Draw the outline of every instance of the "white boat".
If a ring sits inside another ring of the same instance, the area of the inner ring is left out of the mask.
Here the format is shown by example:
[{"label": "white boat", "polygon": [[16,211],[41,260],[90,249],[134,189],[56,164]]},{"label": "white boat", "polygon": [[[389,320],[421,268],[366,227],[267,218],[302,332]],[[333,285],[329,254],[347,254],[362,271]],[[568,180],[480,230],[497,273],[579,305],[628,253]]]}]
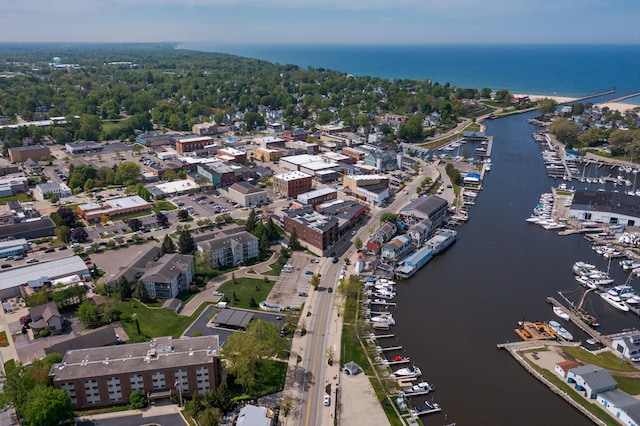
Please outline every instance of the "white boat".
[{"label": "white boat", "polygon": [[587,269],[592,270],[596,268],[596,266],[592,264],[586,262],[580,261],[578,261],[574,263],[573,267],[573,271],[576,272],[582,269]]},{"label": "white boat", "polygon": [[435,390],[435,386],[426,382],[422,382],[407,388],[403,389],[403,392],[408,396],[414,394],[422,395],[431,392]]},{"label": "white boat", "polygon": [[553,330],[560,336],[565,339],[570,341],[574,339],[572,334],[558,323],[557,321],[553,320],[552,320],[548,322],[549,327]]},{"label": "white boat", "polygon": [[413,378],[418,377],[422,375],[422,373],[420,369],[414,365],[410,367],[401,368],[393,373],[394,377],[399,378]]},{"label": "white boat", "polygon": [[600,295],[603,300],[608,303],[615,308],[619,310],[624,312],[628,312],[629,308],[620,298],[616,296],[612,296],[612,295],[606,292],[601,292]]},{"label": "white boat", "polygon": [[380,323],[384,324],[395,325],[395,321],[392,316],[392,314],[384,314],[370,318],[370,321],[376,323]]},{"label": "white boat", "polygon": [[554,306],[553,309],[554,314],[560,318],[568,321],[570,318],[569,314],[562,308],[558,306]]}]

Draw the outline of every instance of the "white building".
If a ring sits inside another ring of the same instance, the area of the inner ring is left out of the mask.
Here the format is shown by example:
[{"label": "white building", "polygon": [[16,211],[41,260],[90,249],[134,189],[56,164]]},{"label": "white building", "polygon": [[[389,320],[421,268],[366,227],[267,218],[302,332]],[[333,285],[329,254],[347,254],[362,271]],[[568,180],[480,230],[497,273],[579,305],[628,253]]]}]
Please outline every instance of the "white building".
[{"label": "white building", "polygon": [[154,298],[164,299],[175,298],[182,291],[188,290],[189,286],[193,281],[194,271],[194,263],[193,256],[175,253],[165,255],[155,262],[151,262],[147,265],[147,269],[140,279],[144,284],[149,295]]},{"label": "white building", "polygon": [[66,184],[62,183],[45,183],[36,185],[36,189],[41,198],[45,199],[50,193],[59,199],[67,197],[72,196],[72,192],[70,188]]},{"label": "white building", "polygon": [[228,198],[240,204],[244,207],[256,207],[267,203],[268,199],[266,190],[262,189],[243,181],[232,184],[226,191]]}]

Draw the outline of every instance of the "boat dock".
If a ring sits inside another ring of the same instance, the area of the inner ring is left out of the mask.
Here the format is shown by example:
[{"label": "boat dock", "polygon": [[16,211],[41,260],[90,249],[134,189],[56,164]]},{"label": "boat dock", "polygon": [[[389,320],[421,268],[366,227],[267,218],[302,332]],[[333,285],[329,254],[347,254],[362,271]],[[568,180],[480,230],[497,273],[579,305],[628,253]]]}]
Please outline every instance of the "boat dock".
[{"label": "boat dock", "polygon": [[541,322],[536,322],[524,321],[519,323],[519,327],[514,330],[517,335],[524,341],[541,340],[551,340],[556,339],[557,336],[555,332],[548,327],[545,323]]},{"label": "boat dock", "polygon": [[560,307],[565,309],[565,310],[569,315],[569,320],[586,333],[596,340],[602,344],[606,346],[611,345],[607,338],[584,322],[574,311],[570,309],[566,309],[559,301],[552,297],[547,297],[546,300],[549,303],[554,306]]},{"label": "boat dock", "polygon": [[412,409],[410,414],[414,416],[419,416],[439,412],[442,410],[438,404],[434,402],[425,401],[424,403],[416,405]]}]

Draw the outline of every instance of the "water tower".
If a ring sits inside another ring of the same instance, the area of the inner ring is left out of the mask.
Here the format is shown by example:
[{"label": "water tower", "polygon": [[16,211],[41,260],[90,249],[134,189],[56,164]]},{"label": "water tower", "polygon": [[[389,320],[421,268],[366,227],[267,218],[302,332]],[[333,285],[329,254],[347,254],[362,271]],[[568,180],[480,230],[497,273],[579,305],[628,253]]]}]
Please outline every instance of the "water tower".
[{"label": "water tower", "polygon": [[56,66],[62,65],[62,61],[60,57],[54,57],[53,60],[53,64]]}]

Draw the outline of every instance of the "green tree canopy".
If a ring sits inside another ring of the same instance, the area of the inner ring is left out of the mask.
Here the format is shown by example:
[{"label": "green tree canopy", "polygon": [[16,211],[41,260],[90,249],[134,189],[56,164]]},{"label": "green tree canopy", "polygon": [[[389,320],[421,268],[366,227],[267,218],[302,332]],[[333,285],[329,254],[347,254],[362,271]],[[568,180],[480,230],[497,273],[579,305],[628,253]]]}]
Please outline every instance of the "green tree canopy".
[{"label": "green tree canopy", "polygon": [[97,309],[95,307],[90,301],[86,300],[80,304],[77,311],[78,319],[83,323],[89,326],[95,326],[99,322]]},{"label": "green tree canopy", "polygon": [[178,242],[178,249],[181,254],[192,254],[196,251],[196,246],[192,236],[189,230],[183,230],[180,234]]},{"label": "green tree canopy", "polygon": [[58,389],[44,385],[38,385],[28,393],[27,401],[20,413],[24,419],[24,424],[32,426],[55,425],[74,418],[74,409],[69,395],[67,391]]},{"label": "green tree canopy", "polygon": [[126,161],[118,165],[115,175],[115,183],[117,184],[132,185],[138,182],[140,175],[140,164],[129,161]]},{"label": "green tree canopy", "polygon": [[176,246],[173,240],[170,236],[169,234],[165,234],[165,236],[162,243],[161,248],[160,254],[161,256],[165,254],[175,253],[176,249]]},{"label": "green tree canopy", "polygon": [[544,98],[538,102],[537,110],[542,114],[550,114],[556,111],[558,105],[556,101],[553,99],[548,98]]}]

